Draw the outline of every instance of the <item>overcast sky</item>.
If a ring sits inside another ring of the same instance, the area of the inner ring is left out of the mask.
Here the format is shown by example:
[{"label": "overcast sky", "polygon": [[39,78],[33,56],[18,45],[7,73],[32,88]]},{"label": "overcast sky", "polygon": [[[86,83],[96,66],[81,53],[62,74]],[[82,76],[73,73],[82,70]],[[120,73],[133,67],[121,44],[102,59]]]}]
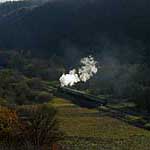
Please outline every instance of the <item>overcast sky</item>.
[{"label": "overcast sky", "polygon": [[17,0],[0,0],[0,2],[12,1],[19,1]]}]

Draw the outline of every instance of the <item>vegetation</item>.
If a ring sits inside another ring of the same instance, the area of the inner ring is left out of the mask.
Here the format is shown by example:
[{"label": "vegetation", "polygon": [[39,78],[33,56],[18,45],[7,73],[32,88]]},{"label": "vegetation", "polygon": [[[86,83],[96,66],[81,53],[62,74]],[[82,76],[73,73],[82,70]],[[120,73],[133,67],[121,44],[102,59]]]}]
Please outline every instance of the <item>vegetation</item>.
[{"label": "vegetation", "polygon": [[[150,12],[146,0],[141,1],[137,0],[120,2],[119,0],[115,0],[107,1],[104,0],[100,2],[96,0],[92,3],[88,0],[83,1],[85,2],[70,0],[72,1],[59,1],[51,3],[51,2],[35,7],[31,7],[29,2],[25,3],[26,9],[17,9],[16,13],[12,13],[9,15],[7,15],[1,19],[0,30],[1,33],[0,38],[0,47],[9,48],[13,48],[38,49],[43,52],[43,48],[46,52],[50,49],[48,53],[55,52],[61,53],[59,48],[67,46],[71,44],[78,46],[76,47],[92,48],[99,49],[99,45],[102,48],[107,36],[112,39],[112,42],[116,42],[120,44],[118,45],[131,43],[135,48],[137,48],[137,44],[140,40],[143,41],[146,46],[149,44],[149,40],[150,36],[149,31],[149,16]],[[19,5],[18,3],[15,3],[10,6],[13,7]],[[2,5],[1,9],[5,9],[6,5]],[[134,46],[132,40],[132,39],[136,41]],[[92,10],[89,13],[89,7]],[[11,29],[9,24],[11,23]],[[140,17],[135,17],[135,15],[138,16]],[[130,51],[129,55],[132,53]]]},{"label": "vegetation", "polygon": [[[0,52],[0,56],[1,54],[3,59],[0,63],[0,107],[0,149],[17,150],[22,150],[27,149],[31,150],[36,149],[42,149],[40,148],[46,149],[52,146],[52,144],[61,139],[63,135],[59,129],[58,122],[56,116],[56,110],[49,105],[48,107],[43,104],[51,100],[54,92],[49,80],[49,82],[44,79],[43,74],[38,76],[34,75],[34,71],[30,70],[31,72],[27,69],[28,64],[34,60],[25,56],[24,58],[22,53],[16,51],[14,52],[10,52]],[[35,72],[40,74],[40,71]],[[29,63],[25,62],[29,60]]]},{"label": "vegetation", "polygon": [[[0,52],[0,67],[14,69],[26,76],[31,78],[35,77],[52,81],[57,80],[65,70],[75,66],[77,62],[83,55],[94,54],[101,65],[100,71],[95,78],[87,83],[79,85],[76,87],[96,95],[106,95],[114,98],[131,100],[136,103],[138,109],[149,111],[149,95],[147,95],[150,87],[148,74],[150,73],[149,69],[150,63],[149,42],[150,36],[149,28],[144,26],[149,24],[149,19],[148,15],[150,12],[145,0],[141,2],[136,0],[132,1],[120,2],[119,0],[101,1],[95,0],[91,6],[91,1],[65,1],[41,3],[37,3],[33,0],[29,1],[23,2],[12,2],[0,4],[0,48],[7,49],[7,51]],[[136,4],[136,9],[131,9],[134,4]],[[116,10],[113,9],[115,4],[117,5]],[[26,96],[22,95],[22,99],[26,99]],[[134,15],[144,17],[133,17]],[[87,11],[90,7],[91,12]],[[107,11],[107,10],[109,10],[109,16]],[[36,93],[30,92],[34,95]]]},{"label": "vegetation", "polygon": [[[146,129],[150,129],[150,118],[148,117],[150,112],[150,42],[150,31],[149,27],[150,21],[150,11],[146,0],[127,0],[123,1],[117,0],[92,0],[94,1],[86,0],[83,1],[79,0],[56,1],[44,0],[29,0],[23,1],[0,3],[0,103],[0,149],[6,148],[9,150],[14,149],[46,149],[52,145],[52,143],[73,145],[71,149],[75,149],[74,145],[80,145],[77,149],[86,149],[85,145],[91,145],[91,150],[97,149],[99,145],[101,149],[128,150],[140,149],[144,150],[149,149],[149,139],[150,135],[148,131],[131,126],[117,119],[112,115],[107,113],[110,108],[118,109],[121,111],[129,111],[131,114],[123,116],[129,123],[137,124],[141,123]],[[59,84],[59,78],[61,74],[67,72],[78,64],[81,57],[92,53],[99,64],[99,71],[89,82],[76,84],[74,88],[85,91],[109,102],[109,107],[100,107],[99,110],[93,109],[82,108],[64,99],[55,97],[55,92]],[[58,124],[60,121],[60,127],[64,133],[63,140]]]},{"label": "vegetation", "polygon": [[49,101],[52,97],[53,96],[52,93],[51,93],[46,90],[47,86],[43,83],[41,82],[43,81],[37,78],[28,78],[26,77],[22,74],[16,71],[15,71],[8,69],[4,69],[0,71],[0,90],[1,104],[5,105],[14,104],[24,104],[37,103]]},{"label": "vegetation", "polygon": [[80,85],[76,88],[86,90],[86,86],[88,87],[88,92],[89,90],[90,94],[96,95],[101,99],[108,99],[110,103],[114,101],[112,100],[116,100],[113,102],[121,104],[120,103],[120,102],[124,103],[125,102],[134,103],[139,111],[145,111],[149,112],[150,100],[149,92],[150,86],[149,77],[147,76],[149,73],[149,68],[147,65],[141,64],[138,65],[134,64],[123,64],[125,65],[112,64],[115,62],[111,62],[111,64],[108,64],[109,68],[104,67],[106,66],[101,67],[100,71],[98,73],[95,78],[92,79],[85,85]]},{"label": "vegetation", "polygon": [[60,140],[62,135],[58,127],[58,123],[56,119],[56,112],[54,108],[49,106],[48,108],[46,105],[41,105],[39,106],[35,105],[37,106],[32,106],[30,110],[28,105],[27,111],[25,112],[28,117],[29,117],[28,121],[26,125],[22,131],[23,132],[22,134],[24,142],[28,143],[30,145],[28,146],[33,145],[36,149],[40,149],[42,147],[49,147],[54,143],[59,140]]},{"label": "vegetation", "polygon": [[149,145],[149,140],[150,134],[148,131],[135,127],[134,127],[116,119],[108,116],[105,112],[105,111],[98,112],[98,110],[94,109],[92,109],[82,108],[73,104],[68,100],[58,98],[54,98],[52,101],[52,105],[55,106],[58,111],[58,118],[60,121],[60,128],[64,131],[65,135],[65,139],[60,142],[59,143],[66,146],[67,147],[72,146],[72,149],[86,149],[95,150],[99,148],[103,150],[107,149],[114,150],[120,150],[124,149],[127,150],[131,150],[142,149],[146,150]]},{"label": "vegetation", "polygon": [[14,144],[15,144],[16,140],[17,136],[18,138],[19,132],[19,127],[20,127],[19,123],[19,119],[15,111],[4,107],[0,107],[0,145],[3,144],[1,145],[5,144],[10,147]]},{"label": "vegetation", "polygon": [[56,118],[56,112],[54,108],[49,106],[50,107],[48,107],[44,105],[32,105],[28,106],[22,106],[17,108],[17,114],[15,110],[9,109],[5,107],[1,107],[0,112],[0,146],[1,150],[3,148],[11,150],[15,149],[19,150],[26,149],[40,149],[43,147],[47,148],[52,146],[52,144],[61,139],[61,138],[63,134],[60,132]]}]

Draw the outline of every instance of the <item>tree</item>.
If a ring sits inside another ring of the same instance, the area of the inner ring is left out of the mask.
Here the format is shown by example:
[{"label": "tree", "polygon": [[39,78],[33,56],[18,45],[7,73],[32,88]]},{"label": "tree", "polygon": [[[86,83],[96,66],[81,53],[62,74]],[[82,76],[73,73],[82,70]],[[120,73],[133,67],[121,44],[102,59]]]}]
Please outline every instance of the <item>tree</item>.
[{"label": "tree", "polygon": [[28,111],[29,119],[29,120],[26,125],[22,132],[23,136],[23,141],[26,141],[26,143],[30,143],[35,149],[39,149],[44,146],[51,146],[51,144],[57,141],[61,138],[62,134],[59,130],[58,123],[56,119],[56,111],[54,108],[46,106],[47,105],[41,105],[37,106],[38,105],[34,106]]}]

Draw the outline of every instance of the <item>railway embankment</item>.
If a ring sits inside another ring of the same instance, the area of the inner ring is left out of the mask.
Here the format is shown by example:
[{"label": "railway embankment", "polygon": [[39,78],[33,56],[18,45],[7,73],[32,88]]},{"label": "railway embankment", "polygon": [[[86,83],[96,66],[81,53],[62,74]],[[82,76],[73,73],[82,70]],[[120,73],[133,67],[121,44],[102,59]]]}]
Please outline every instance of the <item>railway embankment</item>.
[{"label": "railway embankment", "polygon": [[[57,95],[58,93],[60,97],[61,96],[69,100],[75,104],[79,105],[81,107],[91,108],[95,108],[106,113],[110,116],[114,118],[118,119],[132,125],[137,127],[142,128],[149,130],[150,130],[150,119],[149,114],[135,111],[136,110],[132,109],[134,107],[126,107],[118,108],[113,106],[115,106],[114,104],[112,105],[109,103],[107,102],[110,100],[106,99],[101,99],[95,96],[87,94],[83,92],[76,90],[68,88],[59,88],[58,92],[57,90]],[[117,107],[117,104],[116,105]]]}]

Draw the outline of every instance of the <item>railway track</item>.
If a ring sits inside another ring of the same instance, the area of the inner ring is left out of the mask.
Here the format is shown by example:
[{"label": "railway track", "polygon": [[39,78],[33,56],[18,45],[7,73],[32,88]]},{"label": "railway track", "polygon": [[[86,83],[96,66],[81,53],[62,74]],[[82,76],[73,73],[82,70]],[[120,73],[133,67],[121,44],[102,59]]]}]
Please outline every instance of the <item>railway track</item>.
[{"label": "railway track", "polygon": [[79,105],[92,108],[98,108],[99,106],[103,106],[107,105],[107,99],[103,99],[103,100],[97,97],[86,93],[82,91],[80,91],[73,89],[65,87],[62,87],[58,88],[57,92],[62,94],[64,95],[68,95],[75,98],[78,98],[78,101],[77,99],[73,100],[73,99],[71,100],[75,103],[81,104]]},{"label": "railway track", "polygon": [[[68,88],[64,87],[62,88],[58,88],[57,92],[60,93],[62,93],[64,95],[68,95],[70,96],[69,99],[72,97],[74,99],[70,100],[74,103],[79,105],[83,107],[91,108],[95,108],[99,109],[99,111],[101,110],[101,106],[103,106],[107,109],[103,110],[104,111],[109,115],[114,118],[118,119],[134,126],[142,128],[145,128],[143,123],[139,122],[135,122],[133,123],[129,121],[126,117],[129,115],[137,116],[141,116],[146,117],[136,112],[128,110],[122,110],[118,108],[114,108],[112,107],[108,104],[108,100],[106,99],[101,100],[101,99],[95,96],[88,94],[84,93],[84,92],[73,89]],[[147,117],[147,121],[150,121],[150,117]]]}]

